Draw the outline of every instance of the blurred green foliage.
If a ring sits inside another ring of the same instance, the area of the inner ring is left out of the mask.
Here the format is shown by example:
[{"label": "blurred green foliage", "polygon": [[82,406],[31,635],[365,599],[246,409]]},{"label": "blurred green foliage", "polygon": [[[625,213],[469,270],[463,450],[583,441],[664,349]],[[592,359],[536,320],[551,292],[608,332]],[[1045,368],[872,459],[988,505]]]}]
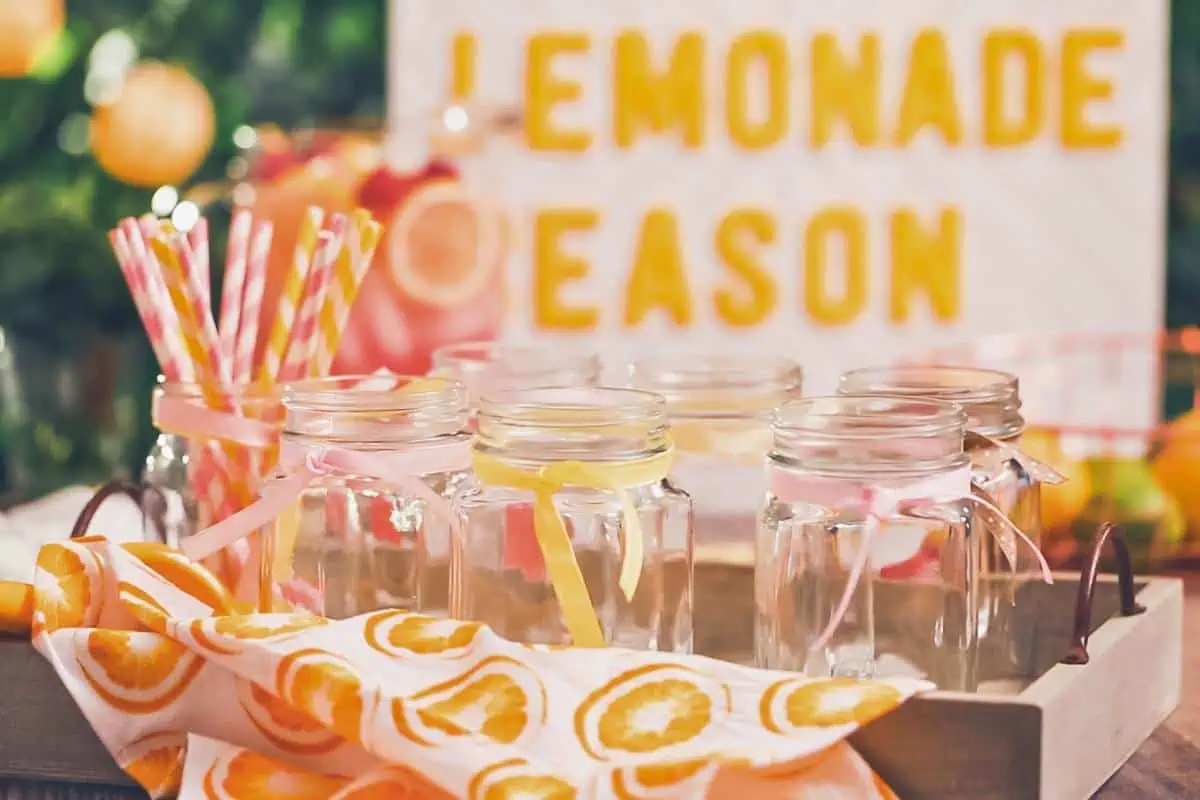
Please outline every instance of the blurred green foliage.
[{"label": "blurred green foliage", "polygon": [[[84,148],[62,146],[71,136],[83,142],[90,108],[84,93],[90,54],[104,33],[123,31],[136,43],[138,59],[156,59],[183,65],[208,88],[217,112],[217,138],[206,162],[188,183],[224,180],[238,153],[231,136],[239,125],[274,121],[286,130],[345,120],[381,119],[383,112],[385,69],[385,0],[68,0],[66,30],[54,50],[26,80],[0,80],[0,328],[5,335],[0,348],[0,501],[21,498],[70,482],[100,480],[117,472],[136,473],[151,439],[148,403],[156,369],[105,235],[120,218],[148,212],[152,190],[127,186],[107,176]],[[221,209],[212,209],[215,253],[223,249]],[[108,359],[102,376],[87,368],[115,349],[124,355],[119,364]]]}]

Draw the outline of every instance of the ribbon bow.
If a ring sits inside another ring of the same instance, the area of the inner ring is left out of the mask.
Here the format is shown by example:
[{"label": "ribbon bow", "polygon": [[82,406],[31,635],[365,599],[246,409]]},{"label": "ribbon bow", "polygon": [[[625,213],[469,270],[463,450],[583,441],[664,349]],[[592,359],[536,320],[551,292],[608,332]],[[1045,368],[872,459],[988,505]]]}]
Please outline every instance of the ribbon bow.
[{"label": "ribbon bow", "polygon": [[450,503],[427,485],[422,478],[426,475],[464,470],[470,467],[470,445],[466,440],[456,439],[389,452],[368,452],[321,446],[309,447],[286,441],[281,446],[279,472],[264,483],[258,500],[240,511],[182,541],[181,550],[191,559],[201,561],[275,520],[296,501],[303,491],[317,478],[334,472],[379,479],[427,503],[433,513],[448,524],[455,536],[460,530],[459,517]]},{"label": "ribbon bow", "polygon": [[549,464],[535,471],[512,466],[476,449],[472,454],[475,474],[479,482],[531,492],[534,496],[534,532],[569,633],[577,647],[604,647],[604,637],[565,525],[554,504],[554,496],[567,485],[613,492],[622,506],[624,551],[618,584],[627,599],[632,599],[638,584],[644,560],[644,543],[637,511],[624,489],[655,482],[667,477],[673,454],[673,449],[646,459],[617,463],[566,461]]},{"label": "ribbon bow", "polygon": [[859,511],[867,520],[861,543],[851,564],[846,586],[828,624],[813,645],[812,651],[824,648],[847,613],[855,591],[872,557],[892,564],[904,559],[898,557],[889,559],[886,550],[881,553],[872,544],[882,524],[905,512],[915,512],[952,502],[967,502],[977,506],[986,523],[985,528],[999,539],[1006,557],[1011,561],[1015,556],[1014,548],[1005,548],[1002,533],[1010,534],[1029,548],[1037,560],[1045,583],[1054,583],[1050,567],[1036,544],[993,503],[973,490],[968,467],[896,487],[864,486],[853,481],[808,475],[801,476],[778,467],[769,466],[768,480],[771,492],[784,502],[812,502],[825,507]]}]

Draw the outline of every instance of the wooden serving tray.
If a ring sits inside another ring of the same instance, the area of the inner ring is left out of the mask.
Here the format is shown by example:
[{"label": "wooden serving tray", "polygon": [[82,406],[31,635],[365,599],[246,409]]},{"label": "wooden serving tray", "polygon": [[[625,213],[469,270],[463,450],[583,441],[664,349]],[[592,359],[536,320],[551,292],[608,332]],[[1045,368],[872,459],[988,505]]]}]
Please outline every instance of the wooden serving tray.
[{"label": "wooden serving tray", "polygon": [[[904,799],[942,798],[1070,800],[1089,797],[1124,763],[1179,704],[1181,686],[1183,589],[1177,579],[1151,578],[1129,581],[1129,597],[1123,597],[1117,577],[1098,577],[1083,638],[1076,636],[1080,575],[1061,574],[1054,585],[1026,584],[1018,604],[1026,618],[1019,630],[1018,664],[1004,666],[1019,685],[1008,694],[933,692],[916,698],[856,733],[851,742]],[[100,798],[119,800],[144,796],[113,762],[50,667],[26,640],[0,638],[0,782],[0,790],[7,799]],[[696,648],[701,653],[744,663],[752,660],[753,574],[749,564],[709,552],[699,554],[696,570]],[[1080,661],[1086,644],[1086,664],[1059,663],[1068,654]],[[1124,615],[1135,599],[1139,613]]]},{"label": "wooden serving tray", "polygon": [[[1114,575],[1096,577],[1089,619],[1077,620],[1081,584],[1088,575],[1057,574],[1053,586],[1031,581],[1020,590],[1017,661],[980,667],[1007,686],[1005,693],[932,692],[916,697],[856,733],[850,741],[887,783],[905,800],[1013,800],[1017,798],[1072,800],[1091,797],[1131,756],[1180,703],[1182,673],[1183,583],[1175,578],[1128,578],[1129,596],[1123,599],[1120,579]],[[700,653],[743,663],[752,662],[753,569],[741,556],[708,552],[696,566],[696,649]],[[877,617],[905,607],[900,594],[919,592],[919,587],[887,587],[898,596],[875,602]],[[1062,663],[1065,658],[1087,663]]]}]

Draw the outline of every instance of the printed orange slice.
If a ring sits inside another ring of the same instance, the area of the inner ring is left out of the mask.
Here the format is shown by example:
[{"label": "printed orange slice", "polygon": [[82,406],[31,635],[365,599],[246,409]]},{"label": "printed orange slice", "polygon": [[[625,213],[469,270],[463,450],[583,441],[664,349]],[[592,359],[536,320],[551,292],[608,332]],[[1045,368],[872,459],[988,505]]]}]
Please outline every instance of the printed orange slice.
[{"label": "printed orange slice", "polygon": [[813,727],[821,728],[848,725],[863,725],[891,710],[902,702],[904,695],[896,688],[886,683],[843,678],[817,679],[792,678],[774,683],[764,693],[760,703],[760,719],[765,728],[776,733],[788,733],[798,728]]},{"label": "printed orange slice", "polygon": [[33,585],[14,581],[0,581],[0,633],[17,634],[24,634],[31,632],[35,601]]},{"label": "printed orange slice", "polygon": [[647,764],[615,771],[612,777],[613,794],[620,800],[653,800],[672,797],[702,795],[701,787],[692,792],[687,791],[693,782],[698,783],[706,779],[700,774],[711,763],[711,759],[690,759],[681,761]]},{"label": "printed orange slice", "polygon": [[94,553],[84,546],[73,544],[54,544],[43,547],[39,554],[34,582],[36,613],[41,617],[41,626],[50,631],[61,628],[92,627],[99,618],[102,598],[103,584],[100,564]]},{"label": "printed orange slice", "polygon": [[304,770],[299,767],[271,759],[249,750],[237,750],[227,757],[219,758],[206,773],[203,782],[205,797],[211,800],[245,800],[249,798],[269,798],[273,800],[328,800],[348,783],[347,779]]},{"label": "printed orange slice", "polygon": [[204,665],[204,661],[173,640],[154,632],[97,629],[86,632],[86,645],[77,655],[78,666],[84,679],[105,702],[116,710],[128,713],[145,714],[163,710],[176,701],[191,684]]},{"label": "printed orange slice", "polygon": [[135,780],[153,797],[173,796],[178,793],[185,754],[186,734],[175,732],[161,732],[145,736],[128,745],[116,754],[116,759],[123,770]]},{"label": "printed orange slice", "polygon": [[387,610],[373,614],[367,619],[364,630],[364,638],[369,646],[385,655],[401,657],[413,655],[440,655],[450,657],[466,655],[482,627],[480,624],[421,616],[398,610]]},{"label": "printed orange slice", "polygon": [[466,736],[482,736],[502,744],[513,744],[545,722],[547,701],[544,686],[530,668],[520,662],[505,656],[493,656],[483,660],[457,677],[419,692],[406,701],[393,700],[392,713],[397,730],[409,738],[427,745],[433,740],[447,741]]},{"label": "printed orange slice", "polygon": [[396,211],[389,226],[389,256],[392,274],[402,291],[418,301],[430,306],[444,308],[457,306],[475,297],[487,287],[499,266],[504,234],[501,216],[458,181],[444,179],[427,182],[415,189]]},{"label": "printed orange slice", "polygon": [[284,752],[300,755],[316,755],[331,752],[343,744],[345,740],[305,713],[296,709],[275,697],[257,684],[235,678],[239,703],[255,728],[263,737]]},{"label": "printed orange slice", "polygon": [[356,781],[338,794],[335,800],[452,800],[455,796],[422,774],[402,766],[393,766],[373,773]]},{"label": "printed orange slice", "polygon": [[525,759],[509,759],[489,766],[474,776],[468,786],[468,800],[575,800],[578,796],[577,790],[564,778],[534,769]]},{"label": "printed orange slice", "polygon": [[159,543],[146,542],[126,543],[123,548],[168,582],[206,605],[217,614],[226,614],[232,609],[233,597],[214,575],[202,566],[191,561],[178,551]]},{"label": "printed orange slice", "polygon": [[217,654],[227,655],[241,652],[243,648],[237,640],[266,641],[277,641],[309,629],[329,623],[327,619],[305,612],[288,614],[235,614],[193,621],[189,632],[194,642],[201,648]]},{"label": "printed orange slice", "polygon": [[313,648],[307,648],[290,653],[281,660],[276,669],[276,695],[288,705],[300,711],[346,739],[362,742],[362,724],[367,704],[362,679],[348,661],[333,653]]},{"label": "printed orange slice", "polygon": [[713,724],[718,724],[728,716],[732,701],[726,686],[705,674],[680,665],[652,664],[627,671],[590,694],[576,710],[574,725],[579,741],[588,754],[600,759],[631,754],[643,755],[665,751],[694,740]]}]

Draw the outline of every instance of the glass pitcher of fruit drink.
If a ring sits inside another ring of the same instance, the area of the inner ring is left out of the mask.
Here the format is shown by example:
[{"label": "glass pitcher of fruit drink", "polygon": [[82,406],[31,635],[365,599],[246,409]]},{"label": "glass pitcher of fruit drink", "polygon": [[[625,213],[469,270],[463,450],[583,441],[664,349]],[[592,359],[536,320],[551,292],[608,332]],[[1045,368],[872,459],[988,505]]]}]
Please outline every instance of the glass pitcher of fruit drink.
[{"label": "glass pitcher of fruit drink", "polygon": [[445,132],[434,125],[428,140],[402,163],[385,161],[381,134],[346,130],[301,131],[289,136],[277,131],[260,131],[256,153],[248,154],[248,179],[239,189],[252,204],[255,215],[274,220],[275,229],[262,314],[269,319],[292,258],[291,250],[308,206],[317,205],[332,213],[364,207],[386,228],[355,303],[333,367],[334,374],[369,374],[383,368],[397,374],[424,374],[429,369],[433,352],[440,346],[461,341],[494,339],[499,335],[504,309],[504,267],[510,247],[509,226],[488,189],[487,152],[482,151],[482,136],[468,148],[446,146]]},{"label": "glass pitcher of fruit drink", "polygon": [[[841,376],[839,391],[846,394],[870,394],[937,399],[956,403],[962,407],[967,417],[966,450],[971,460],[973,490],[983,494],[1036,543],[1040,543],[1041,533],[1039,486],[1041,480],[1060,481],[1062,476],[1024,455],[1017,449],[1024,429],[1018,379],[1011,374],[985,369],[949,366],[900,366],[854,370]],[[1013,547],[1010,538],[994,536],[981,564],[980,633],[996,656],[1008,653],[1008,661],[1015,660],[1012,624],[1014,607],[1022,585],[1037,574],[1038,563],[1031,552]],[[1006,659],[988,658],[987,664],[1003,663]],[[983,679],[999,680],[1003,676],[992,674]]]},{"label": "glass pitcher of fruit drink", "polygon": [[610,645],[688,653],[692,646],[692,523],[690,498],[666,480],[673,454],[664,401],[656,395],[627,389],[572,387],[523,389],[484,395],[479,409],[473,456],[474,474],[455,498],[464,523],[462,546],[454,550],[455,572],[462,584],[453,616],[487,623],[501,636],[528,643],[598,646]]},{"label": "glass pitcher of fruit drink", "polygon": [[981,572],[993,539],[1009,536],[1028,544],[1028,539],[989,502],[971,494],[971,459],[966,449],[966,416],[960,406],[943,401],[897,397],[847,395],[789,402],[774,416],[774,443],[767,465],[768,490],[760,517],[760,547],[756,562],[756,657],[760,666],[804,671],[814,675],[883,676],[904,675],[929,679],[946,689],[973,690],[978,684]]}]

